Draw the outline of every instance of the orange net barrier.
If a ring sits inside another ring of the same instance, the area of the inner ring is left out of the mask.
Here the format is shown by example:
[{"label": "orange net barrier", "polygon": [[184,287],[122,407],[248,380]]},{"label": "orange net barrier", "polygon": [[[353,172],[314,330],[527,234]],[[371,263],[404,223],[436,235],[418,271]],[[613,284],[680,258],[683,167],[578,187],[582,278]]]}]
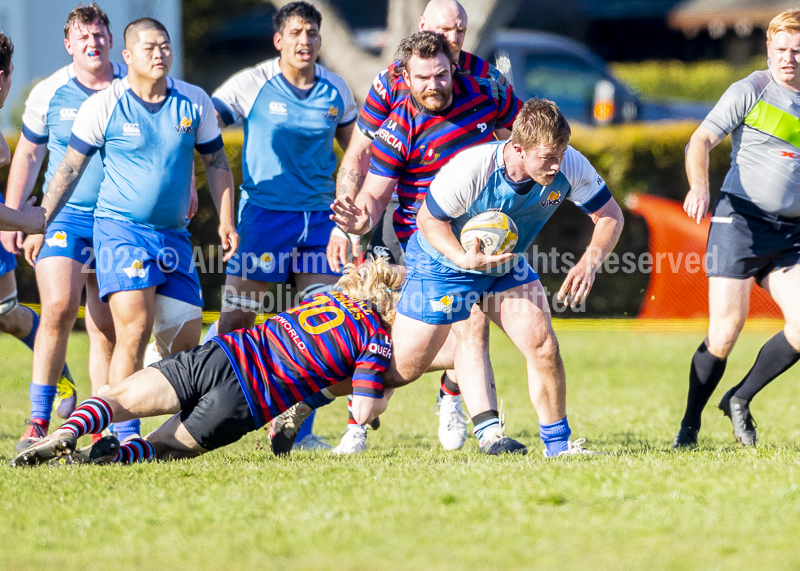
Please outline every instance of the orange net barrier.
[{"label": "orange net barrier", "polygon": [[[630,195],[626,203],[629,210],[645,218],[649,231],[649,253],[652,259],[649,283],[638,318],[645,319],[708,318],[708,284],[704,262],[710,219],[707,215],[699,225],[687,216],[681,203],[649,195]],[[782,318],[781,311],[765,290],[756,285],[752,291],[748,318]],[[713,260],[709,259],[708,264],[713,265]]]}]

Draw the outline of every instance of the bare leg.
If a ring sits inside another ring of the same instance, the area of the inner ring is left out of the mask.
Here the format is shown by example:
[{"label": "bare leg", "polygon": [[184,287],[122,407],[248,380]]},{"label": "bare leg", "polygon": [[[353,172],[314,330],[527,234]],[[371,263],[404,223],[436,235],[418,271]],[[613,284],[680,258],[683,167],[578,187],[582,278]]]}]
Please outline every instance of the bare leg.
[{"label": "bare leg", "polygon": [[[30,311],[26,308],[18,306],[11,312],[0,317],[0,332],[9,334],[19,339],[25,338],[30,332],[33,325],[33,317]],[[12,294],[16,289],[15,273],[9,272],[0,277],[0,300],[1,300]]]},{"label": "bare leg", "polygon": [[187,430],[180,420],[180,415],[176,414],[157,429],[144,438],[156,449],[157,458],[162,460],[169,459],[179,459],[196,457],[208,451],[200,446]]},{"label": "bare leg", "polygon": [[89,372],[92,388],[92,394],[97,395],[100,389],[108,385],[109,369],[116,338],[113,320],[109,305],[99,299],[99,293],[95,274],[88,274],[86,282],[86,308],[85,323],[90,342],[89,365]]},{"label": "bare leg", "polygon": [[471,314],[468,320],[454,324],[452,330],[457,339],[455,350],[455,369],[462,396],[469,412],[473,416],[491,410],[497,410],[497,399],[493,372],[489,354],[489,321],[477,303],[472,308]]},{"label": "bare leg", "polygon": [[153,325],[155,302],[155,285],[141,290],[122,291],[111,294],[109,303],[114,322],[117,339],[110,365],[109,374],[109,385],[113,387],[143,368],[143,359],[145,350],[149,340]]},{"label": "bare leg", "polygon": [[551,324],[551,318],[547,297],[539,281],[535,281],[489,297],[487,304],[489,318],[502,328],[526,358],[530,398],[541,423],[550,425],[566,417],[566,383],[564,366],[560,354],[557,340]]},{"label": "bare leg", "polygon": [[37,262],[35,270],[38,287],[42,304],[40,325],[35,339],[32,379],[35,384],[55,386],[58,382],[64,367],[69,336],[77,318],[81,295],[86,279],[82,271],[82,264],[70,258],[57,256],[45,258]]}]

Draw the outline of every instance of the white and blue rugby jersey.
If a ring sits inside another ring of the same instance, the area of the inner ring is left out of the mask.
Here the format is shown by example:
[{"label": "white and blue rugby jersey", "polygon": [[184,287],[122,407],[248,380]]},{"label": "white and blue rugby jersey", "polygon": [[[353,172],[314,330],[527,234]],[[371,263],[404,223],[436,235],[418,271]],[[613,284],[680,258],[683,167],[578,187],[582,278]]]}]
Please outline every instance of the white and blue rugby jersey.
[{"label": "white and blue rugby jersey", "polygon": [[[596,212],[612,198],[602,178],[582,154],[568,146],[559,172],[551,184],[543,186],[531,180],[526,184],[511,186],[506,178],[503,150],[507,141],[496,141],[465,150],[452,159],[436,176],[426,197],[426,205],[434,218],[449,222],[457,239],[467,221],[478,214],[489,211],[502,211],[516,223],[518,230],[518,241],[513,252],[518,255],[524,254],[532,244],[540,230],[564,200],[569,199],[587,213]],[[511,263],[487,272],[460,268],[431,245],[420,231],[415,234],[423,250],[441,264],[460,271],[479,274],[502,275],[511,269]]]},{"label": "white and blue rugby jersey", "polygon": [[156,229],[186,227],[185,216],[189,206],[191,176],[193,168],[193,153],[195,148],[202,154],[211,154],[223,148],[223,142],[210,97],[201,88],[169,77],[167,97],[157,104],[146,103],[133,93],[127,79],[117,80],[107,89],[89,98],[79,111],[73,127],[69,145],[86,156],[100,150],[105,174],[100,190],[95,216],[130,221]]},{"label": "white and blue rugby jersey", "polygon": [[333,140],[337,129],[356,121],[357,109],[352,93],[343,78],[315,63],[316,83],[304,99],[298,98],[282,75],[277,57],[234,75],[213,93],[214,104],[225,124],[231,124],[242,118],[244,126],[244,146],[242,154],[243,182],[241,186],[240,214],[245,203],[250,202],[261,208],[288,211],[326,211],[334,198],[335,184],[332,177],[336,164]]},{"label": "white and blue rugby jersey", "polygon": [[[74,64],[69,64],[35,85],[26,101],[23,118],[22,135],[29,141],[37,145],[46,144],[49,153],[47,169],[45,173],[44,190],[47,190],[50,180],[64,157],[69,141],[74,120],[82,103],[97,91],[81,85],[75,76]],[[101,182],[104,176],[102,162],[99,157],[95,157],[89,163],[67,205],[80,210],[92,211],[95,207]],[[127,67],[113,62],[114,78],[126,77]]]}]

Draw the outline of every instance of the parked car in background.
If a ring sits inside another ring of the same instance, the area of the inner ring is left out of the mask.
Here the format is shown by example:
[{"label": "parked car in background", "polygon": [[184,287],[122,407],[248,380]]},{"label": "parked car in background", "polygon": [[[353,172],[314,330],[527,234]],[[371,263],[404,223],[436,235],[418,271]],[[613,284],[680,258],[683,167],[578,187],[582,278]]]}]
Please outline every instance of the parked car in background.
[{"label": "parked car in background", "polygon": [[605,61],[578,41],[559,35],[535,31],[503,30],[494,35],[492,62],[496,61],[497,54],[507,53],[511,66],[512,79],[517,96],[524,100],[534,97],[546,98],[556,102],[568,120],[589,124],[622,123],[636,121],[682,120],[701,121],[711,109],[710,104],[695,102],[643,102],[612,74]]}]

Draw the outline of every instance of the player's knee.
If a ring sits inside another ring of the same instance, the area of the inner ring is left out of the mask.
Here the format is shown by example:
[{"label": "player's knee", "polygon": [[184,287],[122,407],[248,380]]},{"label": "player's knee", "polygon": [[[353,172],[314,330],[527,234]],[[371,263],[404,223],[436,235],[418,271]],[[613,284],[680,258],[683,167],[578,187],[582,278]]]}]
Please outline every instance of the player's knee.
[{"label": "player's knee", "polygon": [[724,320],[712,324],[709,329],[708,340],[708,349],[713,355],[719,358],[726,358],[730,353],[735,345],[744,324],[734,320]]},{"label": "player's knee", "polygon": [[46,327],[60,330],[71,329],[78,315],[78,307],[67,299],[59,299],[42,305],[41,315],[43,326]]},{"label": "player's knee", "polygon": [[551,330],[546,330],[538,331],[528,336],[526,345],[522,350],[528,360],[532,359],[538,361],[556,361],[559,357],[559,345],[557,339]]},{"label": "player's knee", "polygon": [[[175,352],[193,347],[197,344],[200,330],[199,325],[202,320],[202,312],[201,308],[180,300],[157,294],[155,306],[156,307],[153,328],[157,347],[162,358]],[[188,329],[191,327],[196,330],[196,334]],[[196,337],[191,340],[187,337]]]},{"label": "player's knee", "polygon": [[789,343],[795,350],[800,351],[800,322],[796,322],[787,320],[783,330],[786,338]]},{"label": "player's knee", "polygon": [[19,304],[16,289],[13,293],[0,300],[0,332],[12,334],[15,333],[18,328],[18,323],[19,319],[17,313],[19,310]]}]

